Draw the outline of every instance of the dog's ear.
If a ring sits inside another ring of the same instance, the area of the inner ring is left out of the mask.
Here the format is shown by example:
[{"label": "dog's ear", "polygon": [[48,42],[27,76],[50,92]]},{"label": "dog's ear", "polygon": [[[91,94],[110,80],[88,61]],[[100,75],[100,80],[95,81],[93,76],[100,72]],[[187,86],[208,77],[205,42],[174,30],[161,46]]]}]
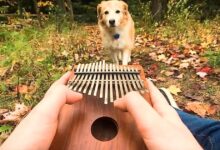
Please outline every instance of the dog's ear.
[{"label": "dog's ear", "polygon": [[123,0],[122,2],[124,11],[127,12],[128,11],[128,7],[127,2],[126,4]]},{"label": "dog's ear", "polygon": [[101,4],[98,4],[97,9],[97,18],[99,18],[101,13]]}]

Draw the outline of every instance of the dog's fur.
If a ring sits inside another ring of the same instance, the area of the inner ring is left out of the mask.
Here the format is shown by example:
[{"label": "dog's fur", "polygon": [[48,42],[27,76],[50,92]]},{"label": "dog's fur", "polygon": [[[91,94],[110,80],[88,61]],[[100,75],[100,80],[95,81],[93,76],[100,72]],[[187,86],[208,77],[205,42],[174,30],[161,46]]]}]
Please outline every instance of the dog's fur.
[{"label": "dog's fur", "polygon": [[[122,65],[127,65],[131,60],[130,55],[131,57],[131,50],[132,50],[134,46],[135,34],[134,23],[129,12],[128,11],[128,6],[125,2],[118,0],[111,0],[107,1],[102,1],[97,7],[97,11],[98,23],[100,30],[102,38],[102,43],[104,48],[108,50],[111,53],[114,63],[119,64],[119,60],[122,60]],[[110,23],[111,20],[115,20],[115,23],[113,24]]]}]

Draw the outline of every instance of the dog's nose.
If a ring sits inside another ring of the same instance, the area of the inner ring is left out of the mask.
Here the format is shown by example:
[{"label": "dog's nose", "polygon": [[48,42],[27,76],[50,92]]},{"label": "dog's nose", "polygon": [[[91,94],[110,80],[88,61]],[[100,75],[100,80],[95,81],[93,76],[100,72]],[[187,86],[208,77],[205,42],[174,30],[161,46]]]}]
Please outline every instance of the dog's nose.
[{"label": "dog's nose", "polygon": [[110,25],[115,25],[115,20],[113,19],[111,20],[109,20]]}]

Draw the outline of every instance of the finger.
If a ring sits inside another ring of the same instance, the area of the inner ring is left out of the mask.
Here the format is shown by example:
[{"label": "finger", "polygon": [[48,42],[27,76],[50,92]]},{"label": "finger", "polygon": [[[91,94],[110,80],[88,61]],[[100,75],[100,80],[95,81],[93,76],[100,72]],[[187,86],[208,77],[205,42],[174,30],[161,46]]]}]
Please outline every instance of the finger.
[{"label": "finger", "polygon": [[39,104],[37,108],[41,110],[40,111],[50,115],[53,114],[54,119],[57,117],[60,111],[64,104],[69,103],[67,104],[72,104],[82,99],[82,94],[77,93],[72,91],[69,89],[64,85],[57,85],[50,89],[50,90],[47,94]]},{"label": "finger", "polygon": [[121,110],[122,111],[127,111],[126,104],[125,100],[123,98],[119,98],[121,99],[116,99],[118,100],[114,101],[114,107],[115,107]]},{"label": "finger", "polygon": [[147,80],[147,82],[151,98],[152,104],[155,109],[162,117],[171,122],[177,125],[182,124],[182,122],[180,118],[174,108],[171,107],[168,103],[165,98],[155,85],[149,80]]},{"label": "finger", "polygon": [[142,135],[142,137],[147,137],[147,134],[149,134],[149,131],[153,131],[155,127],[155,125],[157,125],[159,121],[160,120],[162,119],[157,113],[143,97],[137,92],[131,92],[127,94],[123,97],[123,98],[116,101],[115,100],[114,106],[124,111],[128,111],[134,119],[136,124],[139,131]]},{"label": "finger", "polygon": [[70,71],[68,72],[67,72],[59,79],[54,83],[55,85],[60,84],[66,85],[68,81],[72,74]]},{"label": "finger", "polygon": [[148,91],[149,89],[150,94],[153,107],[155,107],[157,109],[158,106],[161,110],[160,106],[161,107],[163,108],[161,109],[167,109],[165,108],[169,106],[169,105],[166,100],[165,98],[158,89],[151,81],[147,79]]},{"label": "finger", "polygon": [[72,104],[83,99],[83,95],[81,93],[75,92],[66,87],[65,86],[66,90],[66,103],[68,104]]}]

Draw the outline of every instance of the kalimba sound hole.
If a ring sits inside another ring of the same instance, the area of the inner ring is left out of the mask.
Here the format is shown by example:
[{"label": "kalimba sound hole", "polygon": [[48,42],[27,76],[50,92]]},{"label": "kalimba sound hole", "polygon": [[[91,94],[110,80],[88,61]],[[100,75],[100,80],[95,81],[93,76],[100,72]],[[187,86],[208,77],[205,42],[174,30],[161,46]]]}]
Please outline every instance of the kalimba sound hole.
[{"label": "kalimba sound hole", "polygon": [[93,136],[94,137],[98,140],[103,141],[108,141],[112,139],[117,135],[118,131],[118,127],[117,122],[113,119],[109,117],[102,117],[97,119],[93,122],[93,123],[91,127],[91,132]]}]

